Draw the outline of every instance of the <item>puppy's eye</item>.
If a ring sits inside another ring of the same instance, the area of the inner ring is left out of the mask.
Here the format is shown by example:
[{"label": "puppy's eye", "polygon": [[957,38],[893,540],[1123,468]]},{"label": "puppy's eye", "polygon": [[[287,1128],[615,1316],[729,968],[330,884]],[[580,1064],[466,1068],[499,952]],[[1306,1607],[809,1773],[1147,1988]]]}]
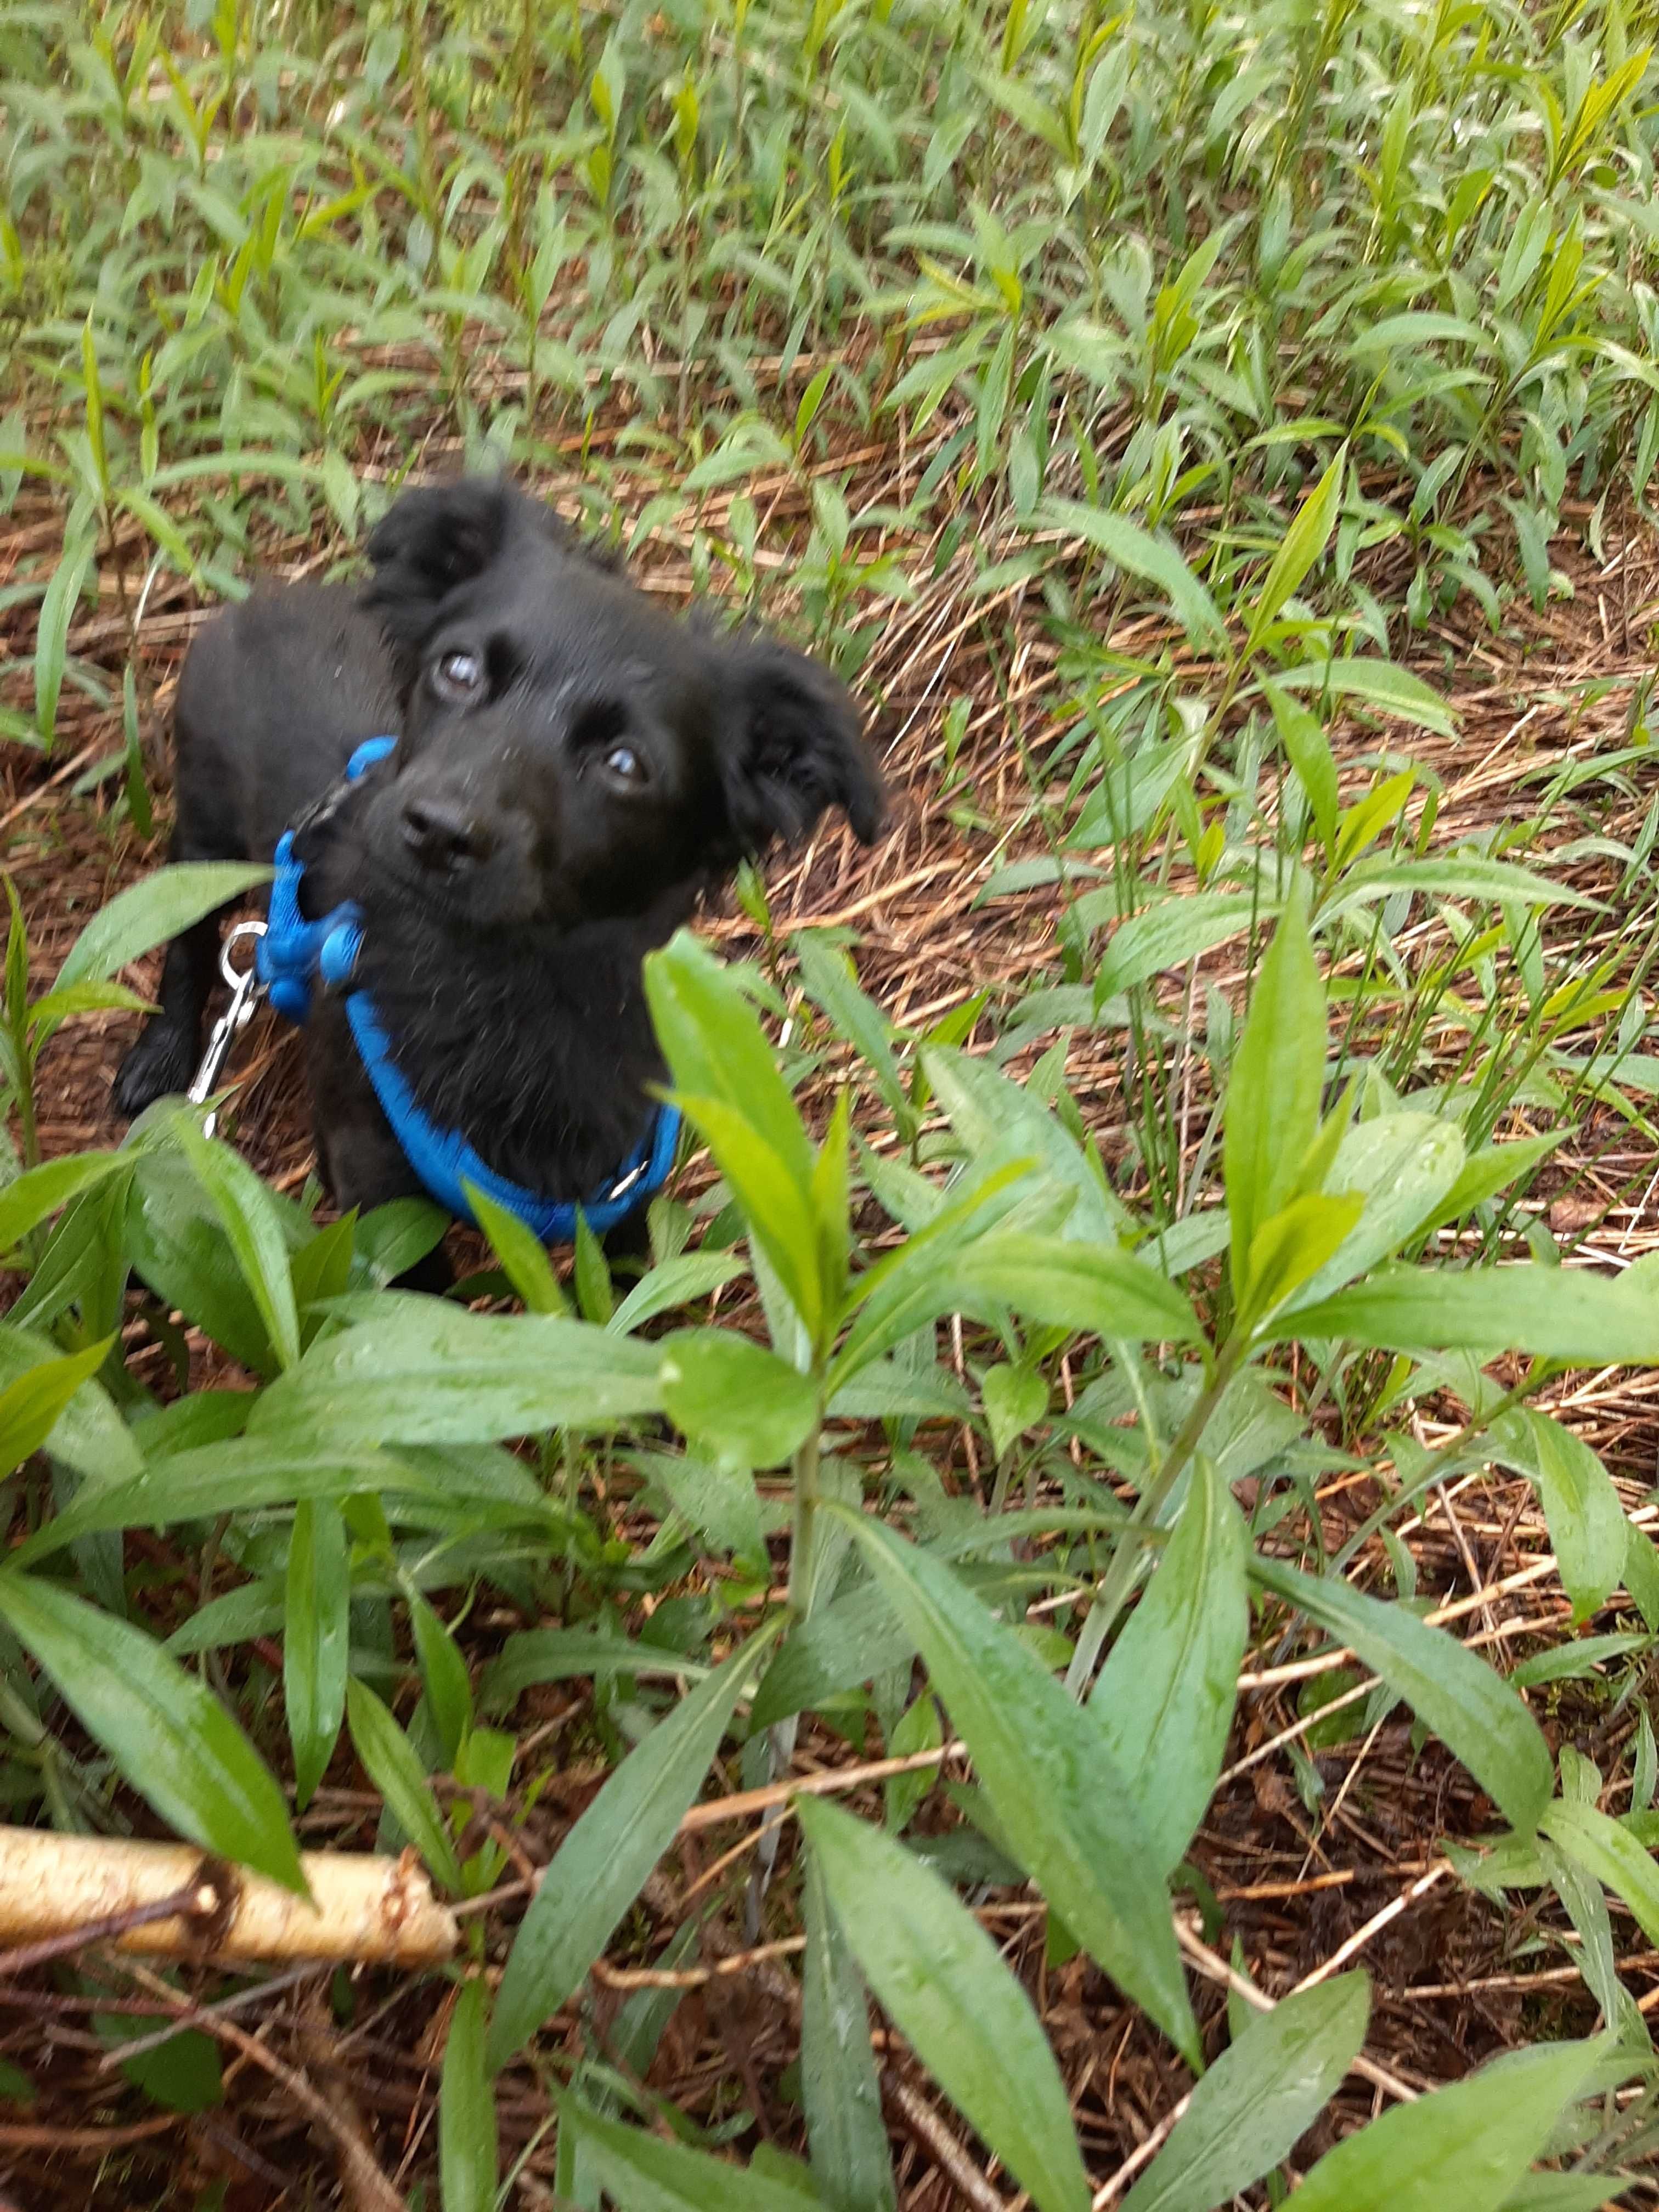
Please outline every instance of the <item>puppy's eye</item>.
[{"label": "puppy's eye", "polygon": [[483,681],[483,669],[480,657],[466,650],[453,650],[444,654],[433,666],[429,677],[432,688],[440,698],[456,702],[469,701],[480,689]]},{"label": "puppy's eye", "polygon": [[606,774],[618,784],[635,788],[643,786],[649,780],[645,766],[634,749],[626,744],[619,744],[611,747],[605,756],[604,764]]}]

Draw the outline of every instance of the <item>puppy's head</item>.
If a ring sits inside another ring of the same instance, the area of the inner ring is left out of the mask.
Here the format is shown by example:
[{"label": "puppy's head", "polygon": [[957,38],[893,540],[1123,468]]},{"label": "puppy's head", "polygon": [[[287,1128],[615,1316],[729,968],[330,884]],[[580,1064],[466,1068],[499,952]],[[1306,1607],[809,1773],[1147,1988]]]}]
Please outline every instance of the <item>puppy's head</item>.
[{"label": "puppy's head", "polygon": [[878,834],[883,796],[849,694],[823,666],[770,641],[720,637],[672,617],[578,545],[545,507],[503,483],[470,480],[408,493],[388,513],[368,542],[374,574],[366,596],[385,629],[404,705],[393,770],[365,792],[362,835],[368,865],[438,905],[459,926],[560,925],[644,913],[671,892],[805,830],[837,805],[866,843]]}]

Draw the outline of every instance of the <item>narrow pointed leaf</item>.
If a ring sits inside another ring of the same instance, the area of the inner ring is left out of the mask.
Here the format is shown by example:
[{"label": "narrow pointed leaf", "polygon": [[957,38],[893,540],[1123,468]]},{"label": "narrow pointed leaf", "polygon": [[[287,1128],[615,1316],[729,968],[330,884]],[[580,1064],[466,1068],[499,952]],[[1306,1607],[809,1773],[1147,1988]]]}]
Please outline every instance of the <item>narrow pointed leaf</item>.
[{"label": "narrow pointed leaf", "polygon": [[1189,2105],[1164,2147],[1123,2202],[1122,2212],[1209,2212],[1237,2197],[1285,2159],[1338,2087],[1364,2041],[1370,2008],[1370,1978],[1356,1972],[1290,1996],[1269,2013],[1258,2015],[1198,2081]]},{"label": "narrow pointed leaf", "polygon": [[1610,1476],[1592,1447],[1559,1422],[1528,1407],[1516,1407],[1495,1424],[1492,1434],[1494,1455],[1536,1482],[1553,1546],[1577,1622],[1589,1620],[1623,1580],[1630,1526]]},{"label": "narrow pointed leaf", "polygon": [[482,1442],[538,1432],[550,1427],[599,1425],[653,1409],[660,1401],[657,1349],[584,1323],[550,1316],[485,1316],[434,1300],[410,1297],[383,1316],[319,1340],[258,1401],[248,1432],[292,1443],[310,1440],[331,1447],[365,1442],[418,1443]]},{"label": "narrow pointed leaf", "polygon": [[1600,2052],[1597,2043],[1542,2045],[1505,2055],[1468,2078],[1407,2105],[1396,2106],[1328,2153],[1297,2191],[1297,2212],[1497,2212],[1541,2152],[1562,2112],[1585,2085]]},{"label": "narrow pointed leaf", "polygon": [[1262,637],[1327,547],[1340,503],[1347,458],[1346,445],[1337,454],[1300,506],[1275,554],[1249,619],[1245,650],[1247,656],[1255,653]]},{"label": "narrow pointed leaf", "polygon": [[1368,1598],[1335,1577],[1315,1578],[1257,1553],[1251,1565],[1256,1579],[1352,1650],[1414,1711],[1482,1784],[1516,1829],[1530,1833],[1553,1793],[1553,1769],[1547,1743],[1522,1698],[1492,1668],[1443,1630],[1428,1627],[1401,1605]]},{"label": "narrow pointed leaf", "polygon": [[105,1748],[127,1780],[178,1833],[206,1850],[252,1868],[297,1891],[305,1886],[282,1791],[217,1697],[142,1631],[45,1580],[9,1571],[0,1574],[0,1616],[40,1664],[89,1734]]},{"label": "narrow pointed leaf", "polygon": [[1224,1480],[1208,1460],[1200,1456],[1168,1547],[1098,1676],[1089,1705],[1154,1849],[1158,1867],[1167,1873],[1180,1862],[1207,1804],[1220,1771],[1237,1696],[1236,1680],[1249,1631],[1247,1532]]},{"label": "narrow pointed leaf", "polygon": [[114,1339],[106,1338],[80,1352],[40,1362],[0,1390],[0,1473],[9,1473],[46,1443],[70,1401],[102,1366]]},{"label": "narrow pointed leaf", "polygon": [[755,2173],[708,2152],[597,2116],[568,2096],[561,2106],[560,2133],[579,2148],[584,2169],[601,2185],[615,2205],[633,2212],[823,2212],[823,2200],[809,2183],[804,2167],[799,2182],[774,2169]]},{"label": "narrow pointed leaf", "polygon": [[[1659,1364],[1659,1285],[1595,1275],[1586,1270],[1527,1263],[1463,1271],[1400,1266],[1381,1269],[1368,1280],[1294,1312],[1294,1333],[1298,1339],[1325,1338],[1382,1348],[1413,1351],[1463,1349],[1492,1357],[1509,1349],[1584,1365]],[[1289,1333],[1291,1324],[1280,1319],[1279,1332]]]},{"label": "narrow pointed leaf", "polygon": [[59,970],[53,988],[59,990],[78,981],[106,979],[133,960],[270,878],[270,867],[241,862],[184,862],[167,866],[125,890],[100,910],[77,939]]},{"label": "narrow pointed leaf", "polygon": [[797,1817],[822,1871],[828,1898],[872,1990],[947,2095],[1031,2197],[1039,2212],[1085,2212],[1090,2198],[1065,2090],[1046,2038],[1027,1996],[980,1925],[939,1877],[881,1831],[824,1800],[798,1800]]},{"label": "narrow pointed leaf", "polygon": [[1316,1136],[1326,1061],[1326,995],[1316,967],[1302,906],[1294,902],[1283,915],[1256,979],[1245,1028],[1235,1058],[1224,1101],[1224,1174],[1231,1228],[1233,1280],[1241,1285],[1248,1276],[1250,1251],[1257,1231],[1291,1197],[1303,1159]]},{"label": "narrow pointed leaf", "polygon": [[803,1877],[803,1916],[805,1940],[802,1990],[801,2083],[814,2175],[826,2203],[839,2212],[896,2212],[890,2154],[871,2043],[867,2002],[861,1975],[829,1900],[821,1859],[811,1852]]},{"label": "narrow pointed leaf", "polygon": [[1074,1702],[1014,1631],[998,1621],[942,1562],[865,1516],[828,1507],[852,1530],[897,1615],[912,1632],[957,1731],[965,1739],[1008,1839],[1070,1931],[1186,2054],[1196,2052],[1197,2038],[1157,1853],[1130,1800],[1096,1717]]},{"label": "narrow pointed leaf", "polygon": [[174,1126],[181,1151],[212,1206],[270,1341],[284,1369],[293,1367],[300,1358],[299,1322],[285,1237],[269,1190],[252,1168],[232,1150],[207,1138],[190,1111],[180,1111]]},{"label": "narrow pointed leaf", "polygon": [[492,2090],[484,2065],[486,1987],[482,1980],[473,1979],[464,1986],[452,2017],[445,2053],[439,2100],[439,2142],[442,2212],[494,2212],[499,2169],[497,2125]]},{"label": "narrow pointed leaf", "polygon": [[459,1892],[462,1881],[453,1839],[415,1748],[388,1707],[367,1684],[354,1675],[347,1680],[346,1706],[352,1741],[361,1761],[398,1824],[422,1853],[434,1879],[453,1892]]},{"label": "narrow pointed leaf", "polygon": [[738,1702],[754,1672],[763,1638],[755,1638],[735,1652],[629,1753],[564,1839],[518,1930],[500,1988],[489,2036],[490,2069],[497,2071],[578,1986],[597,1959],[668,1844],[705,1778]]},{"label": "narrow pointed leaf", "polygon": [[1151,533],[1121,515],[1079,501],[1058,498],[1044,501],[1038,512],[1041,522],[1069,532],[1101,551],[1113,565],[1158,586],[1167,595],[1175,612],[1194,642],[1209,648],[1225,645],[1226,629],[1211,593],[1188,566],[1172,541]]},{"label": "narrow pointed leaf", "polygon": [[296,1803],[305,1808],[331,1758],[344,1715],[349,1655],[349,1555],[344,1522],[337,1506],[331,1502],[304,1500],[296,1507],[289,1542],[283,1641],[283,1686],[285,1708],[295,1761]]},{"label": "narrow pointed leaf", "polygon": [[1659,1863],[1630,1829],[1589,1805],[1564,1799],[1550,1805],[1540,1823],[1545,1834],[1625,1902],[1650,1944],[1659,1945]]},{"label": "narrow pointed leaf", "polygon": [[76,1153],[46,1162],[24,1172],[0,1191],[0,1252],[10,1252],[26,1235],[79,1194],[130,1166],[130,1161],[119,1153],[94,1151]]}]

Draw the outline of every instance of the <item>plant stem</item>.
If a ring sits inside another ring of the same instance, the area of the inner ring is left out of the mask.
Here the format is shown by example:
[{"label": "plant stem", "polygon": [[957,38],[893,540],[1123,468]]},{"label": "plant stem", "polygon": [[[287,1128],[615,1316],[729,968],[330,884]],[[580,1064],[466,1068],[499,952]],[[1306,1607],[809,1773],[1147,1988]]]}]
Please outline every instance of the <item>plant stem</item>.
[{"label": "plant stem", "polygon": [[1210,1377],[1170,1444],[1170,1449],[1143,1489],[1115,1548],[1108,1570],[1093,1602],[1066,1678],[1066,1689],[1079,1698],[1093,1674],[1101,1651],[1130,1591],[1139,1565],[1142,1532],[1156,1517],[1188,1463],[1249,1348],[1243,1334],[1236,1332],[1223,1346]]},{"label": "plant stem", "polygon": [[40,1165],[40,1155],[34,1093],[34,1065],[27,1038],[19,1038],[16,1053],[21,1079],[15,1093],[20,1129],[20,1146],[25,1169]]},{"label": "plant stem", "polygon": [[813,1555],[820,1492],[819,1484],[822,1423],[824,1416],[822,1382],[820,1377],[817,1402],[810,1431],[797,1449],[793,1460],[793,1513],[790,1561],[788,1608],[792,1622],[803,1620],[810,1609],[813,1594]]}]

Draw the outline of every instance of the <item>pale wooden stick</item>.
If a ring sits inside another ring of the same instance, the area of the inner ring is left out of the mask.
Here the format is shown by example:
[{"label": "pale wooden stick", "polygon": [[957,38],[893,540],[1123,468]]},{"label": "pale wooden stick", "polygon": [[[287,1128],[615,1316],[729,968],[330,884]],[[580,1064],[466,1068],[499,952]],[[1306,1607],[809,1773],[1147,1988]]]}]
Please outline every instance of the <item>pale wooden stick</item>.
[{"label": "pale wooden stick", "polygon": [[301,1865],[313,1902],[258,1875],[208,1857],[189,1845],[83,1837],[0,1827],[0,1946],[35,1942],[120,1918],[169,1899],[189,1895],[194,1911],[131,1928],[113,1938],[119,1948],[166,1956],[210,1954],[228,1959],[276,1961],[310,1959],[417,1966],[440,1964],[452,1955],[459,1937],[454,1916],[434,1897],[428,1876],[411,1850],[397,1858],[335,1853],[302,1853]]}]

